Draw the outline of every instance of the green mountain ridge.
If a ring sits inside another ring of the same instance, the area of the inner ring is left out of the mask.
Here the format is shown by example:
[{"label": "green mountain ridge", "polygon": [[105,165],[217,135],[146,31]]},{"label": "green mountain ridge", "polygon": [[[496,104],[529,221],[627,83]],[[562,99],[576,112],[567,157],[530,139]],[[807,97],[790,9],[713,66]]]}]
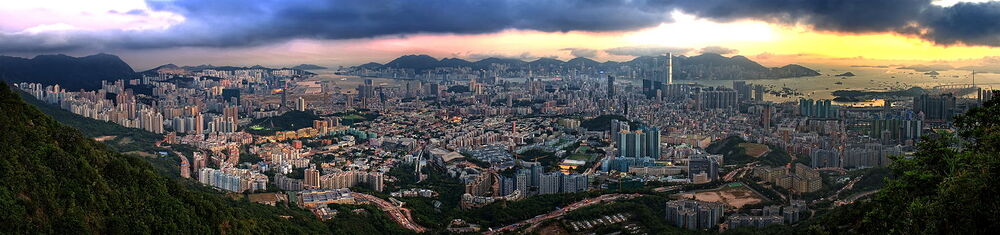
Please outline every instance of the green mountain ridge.
[{"label": "green mountain ridge", "polygon": [[79,131],[61,124],[26,103],[5,84],[0,89],[0,108],[6,111],[0,114],[0,155],[4,156],[0,161],[0,210],[6,211],[0,217],[0,230],[16,234],[33,233],[89,233],[94,234],[151,233],[215,234],[224,233],[270,233],[276,231],[292,233],[329,233],[325,225],[303,210],[267,206],[227,199],[212,193],[197,191],[159,175],[148,163],[137,157],[120,154],[101,144],[83,136]]}]

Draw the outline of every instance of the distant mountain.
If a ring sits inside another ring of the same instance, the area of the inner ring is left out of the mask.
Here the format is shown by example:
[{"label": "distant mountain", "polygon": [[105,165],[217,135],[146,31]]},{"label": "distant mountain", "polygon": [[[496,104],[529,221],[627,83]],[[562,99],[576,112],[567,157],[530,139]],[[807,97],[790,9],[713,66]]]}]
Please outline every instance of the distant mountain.
[{"label": "distant mountain", "polygon": [[[623,66],[627,66],[637,70],[644,76],[651,77],[666,77],[666,56],[652,57],[646,56],[623,62],[610,61],[601,63],[591,59],[579,57],[566,61],[550,58],[542,58],[528,62],[517,59],[491,57],[479,61],[471,62],[460,59],[450,58],[439,60],[427,55],[406,55],[393,60],[386,64],[370,63],[354,67],[358,69],[377,69],[384,68],[411,69],[418,73],[435,68],[448,68],[467,67],[478,70],[491,68],[495,65],[505,65],[507,69],[518,70],[544,70],[551,71],[563,69],[590,68],[606,71],[612,71]],[[763,66],[743,56],[726,57],[718,54],[705,53],[701,55],[689,57],[685,56],[674,57],[674,79],[685,80],[726,80],[749,79],[767,79],[812,76],[821,75],[814,70],[798,65],[793,64],[771,68]]]},{"label": "distant mountain", "polygon": [[100,88],[100,81],[105,80],[131,79],[137,77],[135,71],[117,56],[103,53],[84,57],[75,57],[64,55],[40,55],[30,59],[16,57],[0,56],[0,79],[11,82],[35,82],[47,85],[58,84],[68,90],[77,90],[81,89],[94,90]]},{"label": "distant mountain", "polygon": [[[683,80],[729,80],[752,79],[770,79],[796,77],[811,76],[817,76],[821,74],[811,69],[798,65],[788,65],[781,67],[769,68],[761,65],[743,56],[739,56],[727,57],[717,54],[706,53],[701,55],[691,57],[681,56],[673,58],[674,70],[674,79]],[[665,67],[666,57],[658,57],[657,60],[661,63],[658,67]]]},{"label": "distant mountain", "polygon": [[249,234],[279,231],[291,233],[320,234],[330,233],[328,227],[305,211],[231,200],[206,188],[194,190],[185,185],[162,176],[140,157],[124,155],[113,151],[104,145],[85,137],[75,129],[62,125],[26,103],[4,83],[0,83],[0,127],[0,152],[4,155],[0,162],[0,207],[4,212],[0,214],[0,229],[6,233],[21,234],[33,233],[48,234],[120,234],[128,233],[149,234],[177,233],[186,234]]},{"label": "distant mountain", "polygon": [[527,63],[533,68],[537,68],[558,67],[562,66],[566,63],[565,62],[557,59],[551,58],[540,58],[538,59]]},{"label": "distant mountain", "polygon": [[473,62],[474,69],[487,69],[494,65],[504,65],[512,67],[520,67],[524,66],[528,63],[519,59],[501,58],[492,57],[488,58]]},{"label": "distant mountain", "polygon": [[[252,69],[273,70],[278,70],[278,69],[266,67],[261,65],[256,65],[248,67],[232,66],[217,66],[208,64],[193,66],[178,66],[174,64],[166,64],[152,69],[140,72],[140,74],[148,75],[165,74],[188,75],[194,72],[198,72],[209,69],[213,70],[228,71]],[[298,70],[306,74],[313,74],[303,69],[298,69],[299,66],[310,66],[305,64],[304,64],[291,68],[281,68],[284,69],[291,69]],[[325,67],[320,67],[320,69],[325,69]]]},{"label": "distant mountain", "polygon": [[470,67],[472,66],[472,62],[465,60],[457,58],[446,58],[439,61],[438,62],[438,67]]},{"label": "distant mountain", "polygon": [[358,68],[369,69],[375,69],[383,67],[385,65],[373,62],[370,62],[368,63],[357,66]]},{"label": "distant mountain", "polygon": [[601,65],[601,63],[588,58],[582,57],[578,57],[570,60],[565,63],[566,65],[571,66],[595,67]]},{"label": "distant mountain", "polygon": [[300,65],[292,67],[291,69],[304,70],[319,70],[328,69],[327,67],[311,64],[300,64]]},{"label": "distant mountain", "polygon": [[396,68],[410,68],[419,71],[440,67],[440,61],[430,56],[426,55],[406,55],[395,59],[384,65],[385,67]]},{"label": "distant mountain", "polygon": [[857,76],[851,72],[846,72],[844,73],[843,73],[835,75],[835,76],[842,77],[850,77]]}]

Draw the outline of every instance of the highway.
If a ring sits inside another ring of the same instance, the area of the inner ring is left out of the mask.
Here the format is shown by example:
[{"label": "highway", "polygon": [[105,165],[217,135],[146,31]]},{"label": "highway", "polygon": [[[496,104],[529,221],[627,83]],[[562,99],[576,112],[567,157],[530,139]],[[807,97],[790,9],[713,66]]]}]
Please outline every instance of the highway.
[{"label": "highway", "polygon": [[501,229],[488,231],[483,234],[489,235],[517,230],[517,229],[527,225],[529,230],[544,221],[560,217],[571,211],[584,207],[599,203],[634,198],[642,194],[606,194],[595,198],[586,199],[574,203],[567,206],[543,215],[540,215],[530,219],[499,228]]},{"label": "highway", "polygon": [[407,209],[398,207],[387,201],[377,197],[367,194],[354,192],[352,194],[355,198],[367,200],[368,202],[372,203],[390,215],[390,217],[400,225],[407,229],[420,233],[427,231],[427,229],[413,222],[410,211]]}]

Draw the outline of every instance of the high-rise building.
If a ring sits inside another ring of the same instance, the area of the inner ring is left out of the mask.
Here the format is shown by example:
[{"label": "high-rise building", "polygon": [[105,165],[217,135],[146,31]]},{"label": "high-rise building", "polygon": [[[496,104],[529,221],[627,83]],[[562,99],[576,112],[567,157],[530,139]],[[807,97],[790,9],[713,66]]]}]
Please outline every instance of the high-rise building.
[{"label": "high-rise building", "polygon": [[315,168],[315,164],[309,168],[304,170],[304,187],[309,188],[320,188],[320,171]]},{"label": "high-rise building", "polygon": [[814,168],[840,167],[840,154],[838,150],[834,149],[813,149],[810,154],[811,162],[811,166]]},{"label": "high-rise building", "polygon": [[695,99],[700,109],[732,109],[737,108],[738,102],[738,95],[736,91],[722,88],[719,88],[714,90],[702,91],[697,94]]},{"label": "high-rise building", "polygon": [[614,84],[615,80],[614,76],[610,75],[608,75],[607,78],[607,96],[612,99],[615,97],[615,88]]},{"label": "high-rise building", "polygon": [[667,83],[668,85],[672,85],[673,83],[673,72],[672,53],[668,53],[667,56],[667,62],[668,60],[667,67]]},{"label": "high-rise building", "polygon": [[771,124],[772,116],[774,112],[773,108],[770,104],[766,104],[761,111],[761,125],[766,129],[771,127]]},{"label": "high-rise building", "polygon": [[551,172],[549,173],[543,174],[539,176],[539,194],[554,194],[560,192],[561,185],[562,173],[558,172]]},{"label": "high-rise building", "polygon": [[868,129],[866,132],[869,136],[879,140],[884,144],[895,144],[909,140],[914,141],[918,140],[922,133],[923,122],[915,117],[912,113],[907,113],[900,116],[892,116],[886,115],[882,117],[877,116],[873,119],[868,121]]},{"label": "high-rise building", "polygon": [[708,229],[716,226],[720,221],[724,214],[725,204],[718,202],[707,202],[684,199],[671,201],[666,203],[666,220],[672,225],[682,228],[693,230]]},{"label": "high-rise building", "polygon": [[530,186],[535,187],[537,188],[540,184],[540,179],[542,174],[544,174],[544,168],[539,164],[533,164],[530,168]]},{"label": "high-rise building", "polygon": [[745,81],[733,81],[733,89],[737,92],[738,100],[739,101],[747,101],[751,100],[752,96],[752,85],[748,85]]},{"label": "high-rise building", "polygon": [[632,131],[622,131],[616,134],[616,146],[619,152],[618,156],[623,157],[630,157],[635,158],[640,157],[656,159],[660,157],[660,147],[661,137],[658,128],[652,127],[648,127]]},{"label": "high-rise building", "polygon": [[305,111],[307,106],[307,104],[304,98],[302,97],[298,97],[296,100],[296,110],[299,111]]},{"label": "high-rise building", "polygon": [[837,118],[837,110],[832,104],[831,100],[816,100],[801,98],[799,101],[799,114],[806,117],[820,118],[823,119],[833,118]]},{"label": "high-rise building", "polygon": [[947,94],[942,94],[937,96],[933,96],[926,94],[914,97],[913,108],[913,112],[918,114],[922,113],[925,120],[929,122],[945,122],[950,121],[957,111],[956,108],[956,97],[949,93]]},{"label": "high-rise building", "polygon": [[523,195],[524,195],[529,192],[528,191],[530,185],[531,186],[530,178],[531,178],[530,174],[530,170],[520,169],[514,177],[515,181],[515,189],[519,191]]},{"label": "high-rise building", "polygon": [[200,113],[199,113],[195,115],[193,119],[194,123],[194,133],[199,135],[205,133],[205,123],[204,116]]}]

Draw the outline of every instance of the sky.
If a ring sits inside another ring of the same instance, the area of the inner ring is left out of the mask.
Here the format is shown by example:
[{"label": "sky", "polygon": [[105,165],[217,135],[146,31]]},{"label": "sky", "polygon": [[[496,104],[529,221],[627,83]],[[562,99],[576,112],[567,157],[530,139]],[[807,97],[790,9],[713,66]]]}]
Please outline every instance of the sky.
[{"label": "sky", "polygon": [[1000,66],[1000,2],[984,0],[551,0],[114,0],[89,1],[67,0],[0,0],[0,55],[31,57],[41,54],[64,54],[80,56],[102,52],[119,55],[137,69],[148,69],[162,64],[195,65],[202,64],[287,66],[306,63],[328,66],[351,66],[373,61],[383,63],[404,54],[428,54],[439,58],[452,57],[474,60],[490,57],[504,57],[528,60],[550,57],[566,60],[576,57],[621,61],[644,55],[717,53],[727,55],[743,55],[769,66],[780,66],[788,63],[862,65],[913,64],[950,64],[960,66]]}]

